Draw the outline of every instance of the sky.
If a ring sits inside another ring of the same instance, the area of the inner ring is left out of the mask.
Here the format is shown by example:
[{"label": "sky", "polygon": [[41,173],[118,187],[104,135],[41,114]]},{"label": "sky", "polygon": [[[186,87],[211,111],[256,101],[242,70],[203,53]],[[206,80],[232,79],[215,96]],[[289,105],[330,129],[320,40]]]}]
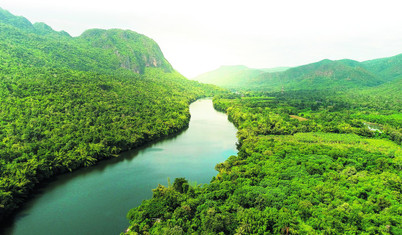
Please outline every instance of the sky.
[{"label": "sky", "polygon": [[342,59],[347,58],[360,61],[396,55],[402,53],[402,0],[339,0],[335,1],[321,0],[249,0],[245,1],[231,0],[204,0],[200,1],[188,0],[61,0],[0,0],[0,7],[16,15],[24,16],[32,22],[44,22],[56,30],[65,30],[73,36],[78,36],[87,29],[94,28],[108,29],[113,28],[129,29],[145,35],[153,39],[158,43],[167,59],[177,71],[190,78],[225,65],[245,65],[252,68],[269,68],[285,66],[296,66],[326,59]]}]

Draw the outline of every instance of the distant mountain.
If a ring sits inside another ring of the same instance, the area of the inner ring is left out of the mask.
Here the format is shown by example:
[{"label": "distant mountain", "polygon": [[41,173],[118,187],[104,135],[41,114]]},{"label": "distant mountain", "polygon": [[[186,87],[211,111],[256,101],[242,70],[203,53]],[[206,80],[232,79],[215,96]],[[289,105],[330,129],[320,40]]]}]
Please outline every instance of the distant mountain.
[{"label": "distant mountain", "polygon": [[200,75],[192,79],[194,80],[205,83],[213,84],[227,88],[236,88],[241,87],[245,84],[249,83],[251,79],[252,79],[264,73],[269,72],[277,72],[284,71],[289,68],[283,67],[277,68],[261,69],[257,69],[249,68],[245,66],[241,65],[235,66],[222,66],[217,69]]},{"label": "distant mountain", "polygon": [[322,61],[293,68],[283,72],[277,73],[265,73],[257,77],[255,77],[249,85],[255,89],[268,89],[278,90],[282,88],[294,90],[303,89],[322,89],[335,88],[339,89],[346,88],[351,88],[365,86],[374,86],[379,85],[384,82],[384,79],[378,77],[373,74],[362,67],[357,65],[358,61],[342,61],[322,60]]},{"label": "distant mountain", "polygon": [[44,35],[49,36],[49,35],[66,37],[71,38],[71,37],[67,32],[63,31],[56,31],[51,28],[51,27],[46,24],[42,22],[36,22],[38,23],[34,23],[33,26],[35,30],[35,33],[39,35]]},{"label": "distant mountain", "polygon": [[282,71],[268,70],[260,69],[262,70],[249,69],[245,66],[225,67],[206,73],[194,79],[198,81],[222,86],[226,88],[249,90],[277,91],[282,89],[289,90],[314,89],[342,89],[372,87],[391,81],[402,75],[402,54],[392,57],[360,62],[348,59],[332,61],[327,59],[318,62],[292,68]]},{"label": "distant mountain", "polygon": [[157,43],[151,39],[141,34],[129,30],[113,29],[109,30],[95,29],[91,29],[84,32],[78,39],[86,41],[93,47],[102,49],[108,51],[108,53],[113,54],[119,59],[120,67],[139,73],[143,73],[145,67],[158,67],[163,69],[167,72],[173,71],[172,67],[164,57],[162,52]]},{"label": "distant mountain", "polygon": [[63,31],[58,32],[53,30],[52,28],[44,23],[37,23],[33,24],[28,20],[24,17],[20,16],[16,16],[12,14],[8,11],[1,8],[0,9],[0,23],[15,27],[22,30],[26,32],[33,33],[39,35],[48,35],[50,34],[62,36],[71,37],[67,32]]},{"label": "distant mountain", "polygon": [[25,64],[29,66],[48,66],[58,68],[66,68],[84,71],[115,71],[120,69],[127,70],[138,73],[143,73],[146,67],[153,67],[160,68],[167,72],[173,71],[172,67],[164,57],[162,52],[157,44],[151,39],[141,34],[128,30],[114,29],[108,30],[94,29],[88,30],[78,37],[72,37],[67,33],[63,31],[59,32],[55,31],[49,26],[43,23],[37,23],[33,24],[23,17],[13,15],[6,10],[0,9],[0,47],[3,54],[10,57],[10,61],[13,61],[12,57],[19,57],[18,64]]},{"label": "distant mountain", "polygon": [[30,21],[25,18],[21,16],[16,16],[12,14],[8,11],[0,8],[0,21],[1,23],[10,25],[20,29],[22,29],[29,32],[35,32],[35,29]]}]

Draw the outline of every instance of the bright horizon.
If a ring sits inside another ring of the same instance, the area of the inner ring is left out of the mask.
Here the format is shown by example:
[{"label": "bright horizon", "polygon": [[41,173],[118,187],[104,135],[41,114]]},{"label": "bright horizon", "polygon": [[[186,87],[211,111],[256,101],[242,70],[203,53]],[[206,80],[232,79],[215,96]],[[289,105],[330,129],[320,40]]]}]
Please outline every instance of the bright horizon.
[{"label": "bright horizon", "polygon": [[62,0],[58,1],[42,0],[31,1],[23,0],[1,0],[0,7],[15,15],[25,17],[33,23],[44,22],[57,31],[63,30],[74,36],[78,36],[87,29],[96,28],[108,29],[113,28],[129,29],[145,35],[155,40],[161,48],[166,58],[177,71],[190,78],[215,69],[223,65],[243,65],[253,68],[291,67],[318,61],[324,59],[352,59],[360,61],[396,55],[402,52],[402,16],[400,12],[402,3],[395,0],[373,1],[339,1],[327,3],[315,0],[301,1],[265,1],[257,0],[247,1],[190,1],[180,0],[164,1],[160,0],[148,1],[127,1],[123,0],[107,1],[96,1]]}]

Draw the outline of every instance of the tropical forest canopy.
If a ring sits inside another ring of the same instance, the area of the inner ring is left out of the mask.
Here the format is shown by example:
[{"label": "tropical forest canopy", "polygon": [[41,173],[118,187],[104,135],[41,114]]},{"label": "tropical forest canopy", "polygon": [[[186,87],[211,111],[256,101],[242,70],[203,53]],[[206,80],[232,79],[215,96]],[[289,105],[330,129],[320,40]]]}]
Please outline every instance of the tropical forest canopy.
[{"label": "tropical forest canopy", "polygon": [[0,221],[20,206],[38,183],[57,174],[92,165],[100,160],[112,157],[123,151],[177,132],[187,127],[189,122],[188,104],[197,98],[215,95],[213,102],[216,109],[225,112],[238,129],[238,154],[217,165],[218,174],[207,185],[198,185],[183,178],[176,178],[173,184],[155,186],[153,197],[130,211],[127,216],[130,221],[129,234],[342,234],[401,234],[402,112],[401,102],[402,74],[402,54],[393,57],[361,62],[351,60],[323,61],[293,68],[251,69],[244,66],[226,66],[198,77],[197,80],[220,85],[235,91],[231,93],[216,87],[188,80],[175,71],[163,55],[158,45],[146,36],[127,30],[114,29],[110,30],[94,29],[88,30],[78,37],[72,37],[64,31],[57,32],[44,23],[33,23],[0,8]]},{"label": "tropical forest canopy", "polygon": [[[216,109],[226,112],[238,129],[238,155],[229,157],[226,161],[217,165],[216,170],[220,173],[206,185],[196,185],[183,178],[176,179],[172,185],[160,185],[154,190],[152,199],[145,201],[137,208],[132,209],[127,215],[131,225],[127,234],[145,233],[158,234],[200,234],[204,232],[213,234],[402,234],[401,198],[402,140],[402,122],[400,98],[400,82],[392,86],[381,86],[376,89],[369,89],[364,92],[351,94],[330,92],[326,90],[261,93],[253,92],[246,94],[216,96],[213,102]],[[371,131],[367,126],[376,123],[375,127]],[[399,85],[399,90],[394,89],[395,85]]]},{"label": "tropical forest canopy", "polygon": [[56,174],[95,164],[99,160],[112,157],[125,150],[131,149],[145,143],[177,132],[187,127],[190,118],[188,104],[199,97],[208,96],[220,90],[215,87],[188,80],[174,70],[165,58],[157,44],[151,39],[143,35],[127,30],[104,30],[96,29],[88,30],[78,37],[72,37],[65,32],[56,32],[44,23],[31,24],[26,18],[14,16],[7,11],[0,9],[0,207],[0,221],[19,206],[25,200],[36,184]]},{"label": "tropical forest canopy", "polygon": [[232,89],[235,93],[217,96],[213,100],[215,109],[225,112],[238,129],[238,155],[229,157],[226,161],[215,166],[218,173],[208,185],[198,185],[181,178],[176,179],[173,184],[165,186],[161,185],[154,189],[152,199],[144,201],[141,206],[131,209],[127,216],[131,223],[127,234],[298,234],[402,234],[401,190],[402,178],[402,93],[402,54],[393,57],[362,62],[347,60],[334,61],[326,60],[281,71],[266,72],[241,66],[225,66],[197,77],[196,80],[219,85]]}]

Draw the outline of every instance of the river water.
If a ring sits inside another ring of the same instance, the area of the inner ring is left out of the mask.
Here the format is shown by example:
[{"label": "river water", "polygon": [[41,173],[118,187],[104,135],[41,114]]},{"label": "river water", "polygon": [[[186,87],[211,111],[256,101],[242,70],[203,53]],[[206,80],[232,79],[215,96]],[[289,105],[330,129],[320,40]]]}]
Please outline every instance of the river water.
[{"label": "river water", "polygon": [[13,223],[2,232],[6,234],[58,234],[118,234],[128,227],[126,216],[128,210],[141,204],[142,200],[153,197],[151,190],[159,184],[167,185],[168,178],[173,182],[176,177],[184,177],[191,182],[207,183],[218,173],[213,169],[217,163],[222,162],[230,156],[236,154],[236,128],[227,120],[227,116],[213,109],[211,99],[203,99],[195,102],[190,105],[191,118],[189,128],[177,136],[169,139],[163,140],[135,151],[127,152],[117,158],[101,162],[95,166],[78,170],[72,173],[59,176],[45,186],[40,189],[33,199],[27,202],[22,210],[16,215]]}]

